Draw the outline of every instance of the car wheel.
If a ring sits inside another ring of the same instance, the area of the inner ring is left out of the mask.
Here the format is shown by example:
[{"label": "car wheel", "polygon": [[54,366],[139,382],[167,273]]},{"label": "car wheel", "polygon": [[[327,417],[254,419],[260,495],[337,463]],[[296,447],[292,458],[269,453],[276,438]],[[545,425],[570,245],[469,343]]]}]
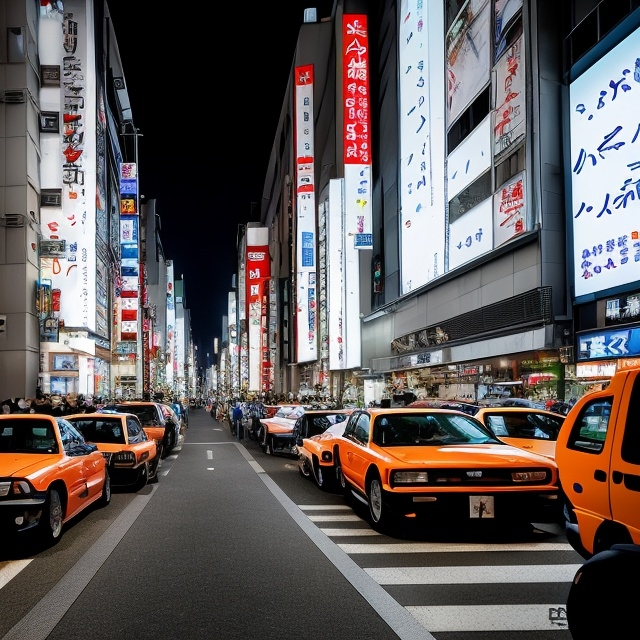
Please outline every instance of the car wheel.
[{"label": "car wheel", "polygon": [[137,478],[133,486],[133,490],[137,492],[145,486],[149,480],[149,465],[146,461],[139,469]]},{"label": "car wheel", "polygon": [[106,506],[110,503],[111,499],[111,481],[108,469],[105,468],[105,478],[102,493],[99,502],[100,506]]},{"label": "car wheel", "polygon": [[300,475],[304,477],[305,478],[309,479],[311,475],[311,472],[309,468],[307,459],[305,458],[301,460],[300,460],[298,464],[298,468]]},{"label": "car wheel", "polygon": [[382,487],[382,483],[379,475],[376,473],[368,480],[367,492],[367,496],[369,508],[369,513],[373,526],[378,529],[386,528],[389,523],[390,518],[384,503],[384,491]]},{"label": "car wheel", "polygon": [[150,466],[149,476],[147,482],[148,484],[152,484],[157,483],[159,479],[158,474],[161,462],[160,461],[160,451],[156,454],[156,458],[152,462]]},{"label": "car wheel", "polygon": [[48,493],[46,501],[44,505],[39,523],[39,533],[42,540],[48,543],[52,543],[58,540],[61,536],[64,518],[62,501],[59,492],[55,489],[51,489]]},{"label": "car wheel", "polygon": [[319,464],[317,460],[314,460],[314,476],[318,487],[322,489],[325,484],[325,481],[323,469]]}]

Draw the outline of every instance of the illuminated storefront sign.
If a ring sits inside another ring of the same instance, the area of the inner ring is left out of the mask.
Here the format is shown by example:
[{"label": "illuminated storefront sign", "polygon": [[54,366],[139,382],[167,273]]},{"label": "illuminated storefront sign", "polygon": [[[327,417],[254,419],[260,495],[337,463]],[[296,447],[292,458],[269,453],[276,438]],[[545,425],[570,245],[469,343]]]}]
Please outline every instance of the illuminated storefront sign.
[{"label": "illuminated storefront sign", "polygon": [[315,201],[314,150],[313,65],[306,65],[295,68],[295,144],[296,166],[296,220],[297,224],[296,249],[296,362],[314,361],[317,357],[317,298],[316,269],[316,222]]},{"label": "illuminated storefront sign", "polygon": [[600,358],[625,357],[631,357],[640,356],[640,327],[632,327],[634,328],[601,330],[578,335],[578,353],[577,360],[581,361]]}]

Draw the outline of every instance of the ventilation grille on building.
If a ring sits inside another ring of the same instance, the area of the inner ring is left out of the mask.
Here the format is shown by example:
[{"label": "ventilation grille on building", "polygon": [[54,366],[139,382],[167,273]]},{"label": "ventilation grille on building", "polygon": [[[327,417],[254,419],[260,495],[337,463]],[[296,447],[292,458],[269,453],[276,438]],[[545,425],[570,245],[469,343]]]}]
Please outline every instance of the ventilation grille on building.
[{"label": "ventilation grille on building", "polygon": [[[543,287],[450,319],[441,323],[436,327],[432,327],[408,334],[394,340],[394,348],[403,353],[389,358],[381,358],[372,360],[372,367],[375,372],[389,371],[408,366],[407,355],[424,353],[426,346],[442,348],[454,342],[474,341],[493,335],[510,332],[520,328],[545,325],[553,322],[551,298],[552,292],[551,287]],[[428,339],[434,336],[447,336],[436,343]]]},{"label": "ventilation grille on building", "polygon": [[25,90],[20,88],[19,90],[7,90],[0,93],[0,101],[4,103],[23,103],[26,101]]},{"label": "ventilation grille on building", "polygon": [[42,207],[55,206],[61,206],[62,194],[62,189],[43,189],[41,193],[40,203]]},{"label": "ventilation grille on building", "polygon": [[10,214],[9,213],[0,215],[0,225],[9,228],[20,228],[24,227],[24,217],[18,214]]}]

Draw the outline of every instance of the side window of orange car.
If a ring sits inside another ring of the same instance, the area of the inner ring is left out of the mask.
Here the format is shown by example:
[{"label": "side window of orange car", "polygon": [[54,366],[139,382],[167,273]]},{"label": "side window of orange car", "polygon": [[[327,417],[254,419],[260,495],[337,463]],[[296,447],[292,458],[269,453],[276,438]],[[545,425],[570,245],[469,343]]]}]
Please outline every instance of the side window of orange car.
[{"label": "side window of orange car", "polygon": [[640,410],[640,376],[636,376],[631,394],[628,408],[627,417],[621,450],[621,457],[625,462],[636,465],[640,465],[640,429],[638,429],[638,417]]},{"label": "side window of orange car", "polygon": [[573,430],[569,437],[568,446],[571,449],[582,451],[586,453],[599,454],[603,449],[607,434],[613,399],[610,397],[596,399],[584,406],[574,425]]},{"label": "side window of orange car", "polygon": [[370,425],[370,416],[364,413],[359,416],[354,432],[354,436],[357,440],[363,444],[368,444]]}]

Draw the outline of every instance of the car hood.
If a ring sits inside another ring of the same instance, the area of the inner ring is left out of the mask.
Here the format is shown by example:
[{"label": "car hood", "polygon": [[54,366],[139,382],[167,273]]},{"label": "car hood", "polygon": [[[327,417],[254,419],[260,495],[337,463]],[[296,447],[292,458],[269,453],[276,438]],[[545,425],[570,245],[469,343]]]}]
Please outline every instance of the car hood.
[{"label": "car hood", "polygon": [[526,466],[541,466],[549,465],[553,466],[553,462],[540,456],[508,445],[479,444],[474,445],[417,446],[401,447],[389,447],[384,450],[386,456],[396,459],[405,463],[446,466],[451,468],[466,465],[471,467]]},{"label": "car hood", "polygon": [[267,425],[268,429],[270,433],[287,433],[292,432],[296,421],[291,419],[283,418],[272,418],[267,420],[262,420],[263,424]]},{"label": "car hood", "polygon": [[57,454],[35,454],[7,453],[0,455],[0,476],[5,476],[27,478],[32,478],[36,477],[42,473],[46,472],[46,468],[55,463],[61,457]]}]

